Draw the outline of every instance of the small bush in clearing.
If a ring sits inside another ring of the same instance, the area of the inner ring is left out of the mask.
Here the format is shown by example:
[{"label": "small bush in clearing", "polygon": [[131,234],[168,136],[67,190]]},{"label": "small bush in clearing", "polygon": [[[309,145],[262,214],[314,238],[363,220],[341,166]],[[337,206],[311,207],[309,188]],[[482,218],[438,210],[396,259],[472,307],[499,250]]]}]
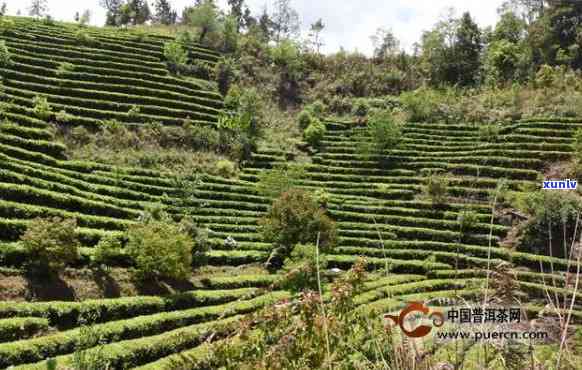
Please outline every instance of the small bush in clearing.
[{"label": "small bush in clearing", "polygon": [[215,165],[216,169],[216,174],[222,177],[227,178],[231,178],[235,176],[237,171],[235,164],[231,161],[224,159],[217,161]]},{"label": "small bush in clearing", "polygon": [[305,130],[303,134],[304,138],[311,146],[315,147],[319,146],[320,142],[324,137],[327,131],[326,127],[320,120],[316,118],[311,123]]},{"label": "small bush in clearing", "polygon": [[180,280],[186,279],[191,274],[193,242],[192,238],[175,223],[165,220],[158,220],[151,218],[146,222],[130,227],[127,232],[128,242],[126,249],[128,254],[132,257],[135,264],[138,276],[143,279],[153,279],[168,278]]},{"label": "small bush in clearing", "polygon": [[325,252],[329,250],[335,245],[337,237],[337,229],[334,221],[329,218],[311,195],[303,190],[299,189],[292,189],[283,193],[279,198],[274,201],[272,206],[267,215],[259,221],[264,239],[268,241],[288,249],[299,243],[316,243],[319,235],[319,246],[321,251]]}]

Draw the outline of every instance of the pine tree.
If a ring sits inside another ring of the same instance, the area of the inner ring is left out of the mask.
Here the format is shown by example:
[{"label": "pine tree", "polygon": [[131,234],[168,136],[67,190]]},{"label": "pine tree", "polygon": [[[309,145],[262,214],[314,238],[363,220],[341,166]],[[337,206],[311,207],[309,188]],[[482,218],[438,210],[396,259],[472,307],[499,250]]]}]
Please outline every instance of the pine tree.
[{"label": "pine tree", "polygon": [[480,66],[480,54],[482,49],[481,32],[478,26],[473,20],[468,12],[465,12],[461,18],[456,33],[456,42],[454,48],[454,53],[457,66],[457,82],[463,86],[473,85],[478,81],[478,77]]},{"label": "pine tree", "polygon": [[325,27],[325,25],[322,20],[321,18],[314,23],[310,26],[310,33],[309,35],[311,39],[311,45],[312,43],[314,49],[318,54],[320,53],[320,49],[323,45],[323,43],[321,39],[321,33]]}]

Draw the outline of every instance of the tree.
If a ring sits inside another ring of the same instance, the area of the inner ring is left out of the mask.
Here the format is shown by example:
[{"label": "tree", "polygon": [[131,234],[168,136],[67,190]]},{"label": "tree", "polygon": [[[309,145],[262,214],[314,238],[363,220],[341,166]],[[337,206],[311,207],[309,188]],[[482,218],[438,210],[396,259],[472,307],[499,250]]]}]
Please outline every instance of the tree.
[{"label": "tree", "polygon": [[382,28],[378,28],[375,34],[370,37],[374,46],[374,57],[378,59],[383,60],[389,57],[397,55],[399,53],[399,49],[400,43],[391,30],[387,30]]},{"label": "tree", "polygon": [[30,5],[29,8],[29,15],[33,17],[40,18],[44,16],[48,11],[48,9],[47,0],[32,0]]},{"label": "tree", "polygon": [[276,42],[280,42],[281,39],[294,38],[298,36],[300,31],[300,22],[298,12],[290,6],[290,0],[275,0],[274,11],[271,17],[273,23],[273,27],[275,39]]},{"label": "tree", "polygon": [[227,0],[227,3],[230,8],[230,17],[232,17],[236,22],[236,29],[238,33],[243,27],[244,25],[244,15],[243,10],[244,0]]},{"label": "tree", "polygon": [[120,12],[123,5],[123,0],[100,0],[100,4],[106,11],[106,25],[112,26],[116,26],[120,25]]},{"label": "tree", "polygon": [[7,10],[7,6],[6,2],[3,2],[0,8],[0,16],[4,16],[6,14]]},{"label": "tree", "polygon": [[473,85],[477,82],[480,66],[480,55],[482,47],[481,38],[481,32],[478,26],[472,19],[469,13],[465,12],[461,18],[456,34],[456,41],[454,51],[457,67],[457,75],[456,82],[463,86]]},{"label": "tree", "polygon": [[274,23],[268,14],[266,8],[264,8],[261,16],[259,20],[259,29],[260,29],[264,39],[267,42],[271,40],[274,34]]},{"label": "tree", "polygon": [[545,0],[506,0],[500,7],[497,12],[501,14],[511,12],[519,16],[523,20],[529,24],[531,24],[537,19],[544,15],[545,5]]},{"label": "tree", "polygon": [[80,13],[77,11],[74,16],[74,20],[75,22],[79,22],[80,20]]},{"label": "tree", "polygon": [[199,42],[202,43],[208,35],[218,31],[219,27],[218,16],[218,9],[214,1],[215,0],[200,0],[200,2],[194,6],[185,10],[186,15],[187,17],[186,22],[195,27],[199,28],[200,30]]},{"label": "tree", "polygon": [[78,22],[82,25],[86,25],[86,24],[90,23],[91,18],[92,14],[90,9],[86,9],[82,14]]},{"label": "tree", "polygon": [[24,249],[29,253],[31,260],[39,267],[52,272],[56,272],[63,269],[65,265],[74,262],[78,259],[79,255],[78,249],[80,245],[76,232],[77,222],[75,219],[63,219],[57,217],[50,219],[37,219],[29,224],[25,233],[21,238]]},{"label": "tree", "polygon": [[155,11],[156,11],[155,15],[154,20],[158,23],[166,25],[175,24],[177,19],[177,11],[173,10],[168,0],[156,0],[155,7]]},{"label": "tree", "polygon": [[315,52],[319,54],[320,53],[320,49],[324,44],[322,41],[321,37],[321,33],[325,27],[325,25],[320,17],[317,21],[310,26],[310,33],[309,35],[311,39],[311,43],[314,48]]},{"label": "tree", "polygon": [[130,0],[127,4],[129,8],[131,21],[133,25],[143,24],[151,18],[151,13],[148,2],[145,0]]},{"label": "tree", "polygon": [[147,279],[170,278],[184,280],[190,275],[192,266],[194,241],[180,226],[166,219],[160,220],[150,220],[130,227],[127,232],[128,243],[126,247],[128,255],[132,257],[136,267],[138,275],[142,278]]}]

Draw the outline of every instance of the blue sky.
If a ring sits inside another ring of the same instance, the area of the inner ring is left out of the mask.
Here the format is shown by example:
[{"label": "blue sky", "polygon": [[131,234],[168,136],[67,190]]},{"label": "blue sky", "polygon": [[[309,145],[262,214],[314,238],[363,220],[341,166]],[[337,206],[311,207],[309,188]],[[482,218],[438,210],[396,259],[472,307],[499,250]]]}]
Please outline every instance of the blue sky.
[{"label": "blue sky", "polygon": [[[465,11],[469,11],[481,26],[494,25],[498,16],[496,10],[504,0],[362,0],[358,1],[348,0],[292,0],[292,5],[300,14],[303,32],[306,34],[310,24],[321,17],[326,25],[323,34],[325,44],[323,52],[335,52],[342,46],[347,50],[356,50],[369,54],[372,50],[371,36],[379,26],[392,30],[401,42],[402,46],[410,50],[414,42],[419,41],[422,31],[432,27],[447,8],[454,7],[459,15]],[[72,20],[76,11],[81,12],[85,9],[93,9],[92,24],[103,25],[105,11],[98,6],[99,0],[47,0],[51,15],[58,20]],[[15,14],[19,8],[26,15],[30,0],[4,0],[7,4],[9,14]],[[245,0],[252,10],[259,13],[265,5],[268,9],[273,0]],[[169,0],[179,10],[194,2],[191,0]],[[227,0],[218,0],[219,4],[225,5]]]}]

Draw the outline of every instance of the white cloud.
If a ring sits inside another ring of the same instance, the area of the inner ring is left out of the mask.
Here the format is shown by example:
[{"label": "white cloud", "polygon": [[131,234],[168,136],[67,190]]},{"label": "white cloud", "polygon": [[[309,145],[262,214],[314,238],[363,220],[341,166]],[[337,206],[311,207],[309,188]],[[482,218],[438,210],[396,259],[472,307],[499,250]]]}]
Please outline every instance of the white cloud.
[{"label": "white cloud", "polygon": [[[496,9],[501,5],[502,0],[362,0],[358,1],[348,0],[293,0],[292,5],[300,13],[304,34],[311,24],[321,17],[326,25],[323,34],[325,43],[324,52],[338,51],[341,45],[348,50],[357,50],[367,53],[371,53],[372,45],[369,38],[378,27],[391,28],[406,49],[410,50],[413,44],[419,40],[423,30],[431,29],[445,8],[454,7],[459,15],[468,10],[481,26],[493,25],[497,19]],[[76,11],[81,12],[85,9],[91,9],[93,13],[92,24],[103,25],[105,12],[98,4],[98,0],[47,0],[52,17],[59,20],[72,20]],[[29,1],[21,0],[5,0],[10,14],[15,14],[17,9],[21,9],[22,14],[26,14]],[[246,0],[253,12],[259,13],[265,5],[270,6],[273,0]],[[180,11],[186,6],[194,2],[190,0],[170,0],[174,7]],[[225,6],[227,0],[218,0],[219,4]]]}]

